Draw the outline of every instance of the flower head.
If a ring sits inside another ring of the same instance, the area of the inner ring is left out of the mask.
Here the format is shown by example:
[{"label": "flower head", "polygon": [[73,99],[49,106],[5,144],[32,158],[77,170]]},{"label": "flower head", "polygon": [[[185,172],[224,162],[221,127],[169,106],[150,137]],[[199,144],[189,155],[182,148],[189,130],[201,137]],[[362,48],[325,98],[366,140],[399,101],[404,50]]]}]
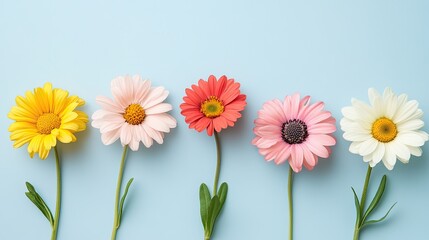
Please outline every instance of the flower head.
[{"label": "flower head", "polygon": [[151,82],[147,80],[143,80],[139,75],[134,76],[120,76],[112,80],[111,85],[111,89],[114,100],[101,96],[97,97],[96,101],[103,109],[97,110],[92,116],[92,126],[100,129],[102,142],[106,145],[113,144],[119,137],[123,146],[128,145],[134,151],[138,151],[140,140],[148,148],[153,144],[153,140],[160,144],[164,143],[163,142],[164,133],[170,132],[170,129],[176,127],[176,120],[166,112],[172,110],[172,105],[163,102],[170,93],[162,87],[151,87]]},{"label": "flower head", "polygon": [[277,99],[266,102],[258,113],[258,118],[253,122],[255,123],[254,132],[256,136],[251,143],[259,148],[259,153],[264,156],[267,161],[274,160],[275,164],[280,164],[288,160],[290,165],[294,172],[300,172],[303,164],[308,170],[312,170],[318,161],[318,157],[327,158],[330,154],[330,146],[335,145],[336,141],[332,135],[336,130],[335,121],[330,112],[323,110],[324,106],[324,102],[318,102],[310,104],[310,97],[306,96],[300,100],[300,94],[295,94],[291,96],[286,96],[283,102]]},{"label": "flower head", "polygon": [[16,106],[13,106],[7,117],[16,121],[10,125],[9,130],[11,132],[10,139],[14,142],[13,146],[16,148],[20,147],[29,142],[28,151],[31,157],[38,152],[40,159],[46,159],[51,148],[56,146],[57,140],[63,143],[68,143],[76,141],[74,133],[82,131],[86,129],[87,116],[84,112],[76,110],[77,107],[84,105],[84,100],[76,96],[69,96],[69,92],[58,88],[52,89],[52,83],[46,83],[43,88],[39,87],[34,89],[34,92],[27,91],[25,96],[16,96]]},{"label": "flower head", "polygon": [[198,85],[193,85],[185,90],[187,95],[183,98],[184,102],[180,106],[181,110],[181,114],[185,116],[185,122],[189,124],[189,128],[193,128],[200,132],[207,128],[207,133],[210,137],[214,131],[219,132],[229,126],[234,126],[237,119],[241,117],[240,111],[244,109],[246,105],[246,95],[240,93],[240,84],[233,79],[229,79],[224,75],[217,80],[215,76],[211,75],[207,81],[199,80]]},{"label": "flower head", "polygon": [[371,88],[368,91],[370,105],[356,99],[352,99],[352,106],[344,107],[342,111],[344,117],[341,121],[341,127],[344,132],[343,137],[347,140],[352,142],[349,148],[350,152],[363,156],[363,160],[369,163],[372,168],[382,160],[387,169],[392,170],[398,158],[402,163],[408,163],[411,155],[417,156],[421,156],[422,152],[421,148],[428,139],[428,134],[420,129],[425,125],[422,119],[423,114],[422,110],[418,108],[418,102],[414,100],[409,101],[406,94],[397,95],[389,88],[385,89],[382,96],[375,89]]}]

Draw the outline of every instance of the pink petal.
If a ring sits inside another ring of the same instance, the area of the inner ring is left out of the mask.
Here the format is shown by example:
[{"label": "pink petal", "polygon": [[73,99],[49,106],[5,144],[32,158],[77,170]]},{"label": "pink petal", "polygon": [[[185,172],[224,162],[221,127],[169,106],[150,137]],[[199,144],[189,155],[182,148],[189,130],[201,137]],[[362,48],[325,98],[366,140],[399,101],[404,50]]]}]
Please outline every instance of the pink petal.
[{"label": "pink petal", "polygon": [[280,164],[286,161],[290,157],[292,148],[291,149],[291,145],[284,143],[282,143],[283,149],[282,149],[274,160],[276,164]]},{"label": "pink petal", "polygon": [[121,128],[120,131],[120,139],[123,146],[128,145],[130,142],[132,138],[132,133],[130,125],[128,123],[124,123]]},{"label": "pink petal", "polygon": [[320,157],[325,158],[329,157],[329,153],[327,149],[321,144],[315,140],[313,138],[314,135],[310,135],[304,143],[301,143],[306,145],[306,146],[311,152]]},{"label": "pink petal", "polygon": [[227,84],[227,78],[224,74],[223,76],[221,76],[218,80],[216,85],[215,88],[214,93],[213,91],[214,96],[220,96],[223,91],[224,91]]},{"label": "pink petal", "polygon": [[167,91],[162,87],[157,87],[149,89],[149,92],[142,102],[140,104],[143,108],[144,109],[148,109],[164,101],[168,96],[169,92]]},{"label": "pink petal", "polygon": [[128,82],[129,81],[128,76],[120,76],[112,80],[111,84],[111,88],[112,94],[114,97],[116,101],[121,107],[123,110],[131,104],[132,97],[132,91],[130,91],[130,88]]},{"label": "pink petal", "polygon": [[328,134],[332,133],[336,131],[336,127],[334,124],[326,123],[320,123],[316,124],[313,124],[309,126],[308,127],[308,133],[311,134]]},{"label": "pink petal", "polygon": [[116,129],[109,132],[104,132],[106,133],[101,134],[101,139],[104,145],[109,145],[116,141],[120,136],[120,129]]},{"label": "pink petal", "polygon": [[151,82],[147,80],[142,80],[142,78],[140,76],[136,75],[137,76],[133,76],[133,103],[141,103],[147,95],[149,92],[151,88]]},{"label": "pink petal", "polygon": [[110,99],[106,97],[102,96],[98,96],[97,98],[96,96],[96,102],[105,110],[111,112],[119,113],[124,112],[124,109],[116,103]]},{"label": "pink petal", "polygon": [[172,110],[172,105],[171,105],[167,103],[161,103],[144,110],[147,115],[155,114],[164,113],[169,111]]},{"label": "pink petal", "polygon": [[303,158],[303,152],[301,147],[295,144],[293,145],[291,145],[291,159],[289,162],[290,165],[294,172],[298,173],[299,172],[302,170]]},{"label": "pink petal", "polygon": [[213,124],[216,131],[219,132],[223,129],[227,128],[228,124],[227,120],[224,117],[220,116],[214,119],[213,120]]},{"label": "pink petal", "polygon": [[148,148],[152,146],[153,144],[153,140],[148,134],[145,130],[145,127],[142,125],[140,125],[141,131],[141,139],[146,148]]}]

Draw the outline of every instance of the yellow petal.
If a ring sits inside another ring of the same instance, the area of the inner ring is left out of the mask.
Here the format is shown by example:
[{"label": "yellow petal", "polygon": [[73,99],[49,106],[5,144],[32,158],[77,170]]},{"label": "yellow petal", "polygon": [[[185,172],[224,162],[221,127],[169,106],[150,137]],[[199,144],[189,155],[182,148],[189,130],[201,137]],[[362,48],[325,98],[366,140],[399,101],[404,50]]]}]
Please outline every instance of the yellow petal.
[{"label": "yellow petal", "polygon": [[79,115],[75,112],[69,112],[65,114],[64,115],[61,119],[62,124],[63,123],[67,123],[72,121],[76,119]]},{"label": "yellow petal", "polygon": [[37,135],[38,134],[33,134],[31,135],[26,135],[22,137],[17,139],[13,144],[14,149],[15,148],[19,148],[20,147],[31,140],[31,139]]},{"label": "yellow petal", "polygon": [[73,103],[71,103],[66,106],[58,115],[60,118],[64,118],[63,117],[66,113],[71,112],[76,108],[78,104],[75,102]]},{"label": "yellow petal", "polygon": [[54,97],[54,108],[53,112],[57,115],[64,110],[65,107],[67,102],[68,92],[61,89],[54,89],[54,93],[53,91]]},{"label": "yellow petal", "polygon": [[36,124],[27,122],[14,122],[9,126],[8,131],[12,132],[13,131],[18,130],[22,130],[26,129],[27,130],[34,129],[34,131],[37,131]]},{"label": "yellow petal", "polygon": [[61,129],[59,129],[59,133],[57,137],[57,139],[63,143],[69,143],[73,141],[73,136],[72,138],[73,134],[70,131]]}]

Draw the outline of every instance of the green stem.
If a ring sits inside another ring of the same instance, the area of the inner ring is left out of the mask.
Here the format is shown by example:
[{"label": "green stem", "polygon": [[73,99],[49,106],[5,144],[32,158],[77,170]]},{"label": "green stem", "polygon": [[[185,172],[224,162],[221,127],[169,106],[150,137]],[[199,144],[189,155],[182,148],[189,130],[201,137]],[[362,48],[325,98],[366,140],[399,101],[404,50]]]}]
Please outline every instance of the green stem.
[{"label": "green stem", "polygon": [[217,154],[217,162],[215,175],[213,191],[213,196],[217,195],[218,182],[220,173],[221,163],[221,149],[219,137],[217,132],[215,131],[214,130],[214,135],[216,144]]},{"label": "green stem", "polygon": [[356,223],[355,228],[353,240],[359,240],[360,229],[358,225],[358,223]]},{"label": "green stem", "polygon": [[56,161],[57,188],[56,197],[56,205],[54,221],[53,232],[52,230],[51,240],[55,240],[57,239],[57,235],[59,223],[60,216],[61,202],[61,177],[60,160],[57,148],[55,145],[54,149]]},{"label": "green stem", "polygon": [[367,192],[368,188],[368,186],[372,170],[372,167],[368,165],[367,173],[366,176],[363,190],[361,200],[360,208],[362,216],[363,216],[364,212],[365,205]]},{"label": "green stem", "polygon": [[[372,170],[372,167],[368,165],[368,167],[363,190],[361,199],[360,204],[360,216],[363,216],[365,212],[365,206],[368,188],[368,185],[369,183]],[[353,240],[359,240],[359,237],[362,224],[362,218],[359,222],[357,218],[356,222],[355,227]]]},{"label": "green stem", "polygon": [[116,192],[115,202],[114,217],[114,222],[112,230],[111,240],[115,240],[116,239],[117,229],[118,231],[120,225],[119,222],[119,215],[118,210],[120,194],[123,176],[124,169],[126,157],[128,146],[126,145],[125,144],[122,156],[117,183]]},{"label": "green stem", "polygon": [[292,240],[293,238],[293,197],[292,193],[293,187],[293,171],[291,167],[289,167],[288,186],[288,191],[289,209],[289,240]]}]

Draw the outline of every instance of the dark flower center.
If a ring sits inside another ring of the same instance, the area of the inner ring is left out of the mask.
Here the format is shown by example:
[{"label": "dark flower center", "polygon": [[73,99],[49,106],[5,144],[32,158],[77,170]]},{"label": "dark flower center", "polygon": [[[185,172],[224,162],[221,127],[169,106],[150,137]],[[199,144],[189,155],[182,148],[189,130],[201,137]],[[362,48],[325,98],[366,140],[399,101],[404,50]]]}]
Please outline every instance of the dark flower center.
[{"label": "dark flower center", "polygon": [[282,124],[282,130],[281,132],[283,141],[284,141],[289,144],[299,144],[304,142],[308,136],[307,125],[302,121],[298,119],[292,119],[294,120],[289,120],[286,122]]}]

